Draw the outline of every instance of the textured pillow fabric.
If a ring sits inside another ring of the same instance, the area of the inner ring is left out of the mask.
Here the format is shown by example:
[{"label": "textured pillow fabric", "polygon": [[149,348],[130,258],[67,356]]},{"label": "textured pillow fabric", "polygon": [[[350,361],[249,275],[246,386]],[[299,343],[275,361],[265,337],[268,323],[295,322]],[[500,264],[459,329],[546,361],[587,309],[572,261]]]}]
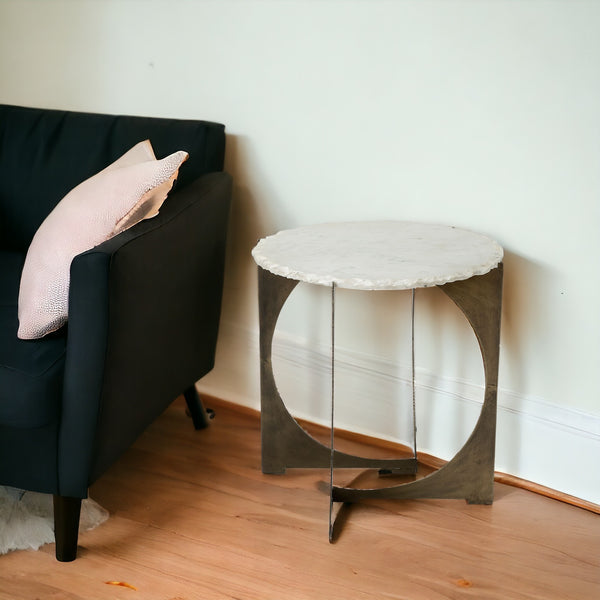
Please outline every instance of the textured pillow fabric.
[{"label": "textured pillow fabric", "polygon": [[18,337],[22,339],[36,339],[58,329],[67,321],[70,266],[74,257],[132,226],[143,219],[155,216],[171,188],[181,165],[189,157],[185,151],[176,152],[159,161],[155,159],[150,142],[146,140],[138,144],[109,166],[77,186],[66,195],[44,221],[36,233],[28,250],[20,284],[18,308],[19,325]]}]

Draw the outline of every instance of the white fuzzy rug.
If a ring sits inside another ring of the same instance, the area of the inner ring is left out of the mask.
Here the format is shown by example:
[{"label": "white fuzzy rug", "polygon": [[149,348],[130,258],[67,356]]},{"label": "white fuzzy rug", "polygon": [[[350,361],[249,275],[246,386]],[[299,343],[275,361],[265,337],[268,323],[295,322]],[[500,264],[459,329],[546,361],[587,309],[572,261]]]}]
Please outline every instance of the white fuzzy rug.
[{"label": "white fuzzy rug", "polygon": [[[0,554],[20,549],[30,549],[37,550],[42,545],[54,542],[53,505],[52,495],[32,492],[27,492],[8,487],[0,486]],[[108,519],[108,512],[93,500],[87,499],[82,502],[80,525],[80,532],[92,529]]]}]

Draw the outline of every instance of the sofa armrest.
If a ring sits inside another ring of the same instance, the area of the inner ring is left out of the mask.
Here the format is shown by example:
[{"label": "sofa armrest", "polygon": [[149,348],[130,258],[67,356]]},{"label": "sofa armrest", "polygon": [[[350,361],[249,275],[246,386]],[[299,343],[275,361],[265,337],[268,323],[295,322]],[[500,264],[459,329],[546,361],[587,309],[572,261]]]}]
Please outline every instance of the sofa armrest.
[{"label": "sofa armrest", "polygon": [[67,352],[59,449],[59,488],[62,495],[83,497],[87,488],[181,392],[210,370],[213,366],[222,294],[225,247],[231,191],[231,177],[225,173],[211,173],[169,196],[157,217],[139,224],[74,259],[71,266]]}]

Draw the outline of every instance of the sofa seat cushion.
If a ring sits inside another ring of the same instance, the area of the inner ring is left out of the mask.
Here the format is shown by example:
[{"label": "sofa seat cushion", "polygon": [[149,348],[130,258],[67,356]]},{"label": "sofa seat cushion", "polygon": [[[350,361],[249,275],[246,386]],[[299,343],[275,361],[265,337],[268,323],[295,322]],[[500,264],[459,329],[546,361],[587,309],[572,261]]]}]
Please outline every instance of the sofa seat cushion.
[{"label": "sofa seat cushion", "polygon": [[66,344],[66,328],[40,340],[21,340],[17,338],[18,320],[17,314],[20,277],[25,258],[25,253],[0,251],[0,425],[12,427],[29,428],[38,427],[48,424],[57,418],[59,411],[58,403],[61,396]]}]

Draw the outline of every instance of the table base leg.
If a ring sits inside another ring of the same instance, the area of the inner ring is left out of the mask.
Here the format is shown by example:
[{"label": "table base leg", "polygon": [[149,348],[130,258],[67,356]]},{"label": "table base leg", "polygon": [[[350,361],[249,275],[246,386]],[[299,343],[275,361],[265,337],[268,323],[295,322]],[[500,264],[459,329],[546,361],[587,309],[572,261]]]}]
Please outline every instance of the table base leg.
[{"label": "table base leg", "polygon": [[[330,468],[331,449],[310,436],[296,421],[286,408],[276,386],[272,365],[272,343],[277,319],[286,300],[297,285],[297,281],[274,275],[268,271],[259,267],[259,301],[261,376],[261,428],[262,472],[272,474],[283,474],[287,468]],[[394,469],[397,473],[416,474],[417,462],[415,458],[403,459],[372,459],[334,451],[334,468],[365,468]]]},{"label": "table base leg", "polygon": [[471,435],[459,452],[443,467],[422,479],[387,488],[365,489],[334,487],[332,491],[333,502],[353,502],[370,498],[462,498],[473,504],[491,504],[493,499],[496,417],[502,283],[502,263],[497,268],[485,275],[439,286],[455,303],[467,318],[477,337],[483,360],[485,375],[485,390],[483,404],[479,418]]}]

